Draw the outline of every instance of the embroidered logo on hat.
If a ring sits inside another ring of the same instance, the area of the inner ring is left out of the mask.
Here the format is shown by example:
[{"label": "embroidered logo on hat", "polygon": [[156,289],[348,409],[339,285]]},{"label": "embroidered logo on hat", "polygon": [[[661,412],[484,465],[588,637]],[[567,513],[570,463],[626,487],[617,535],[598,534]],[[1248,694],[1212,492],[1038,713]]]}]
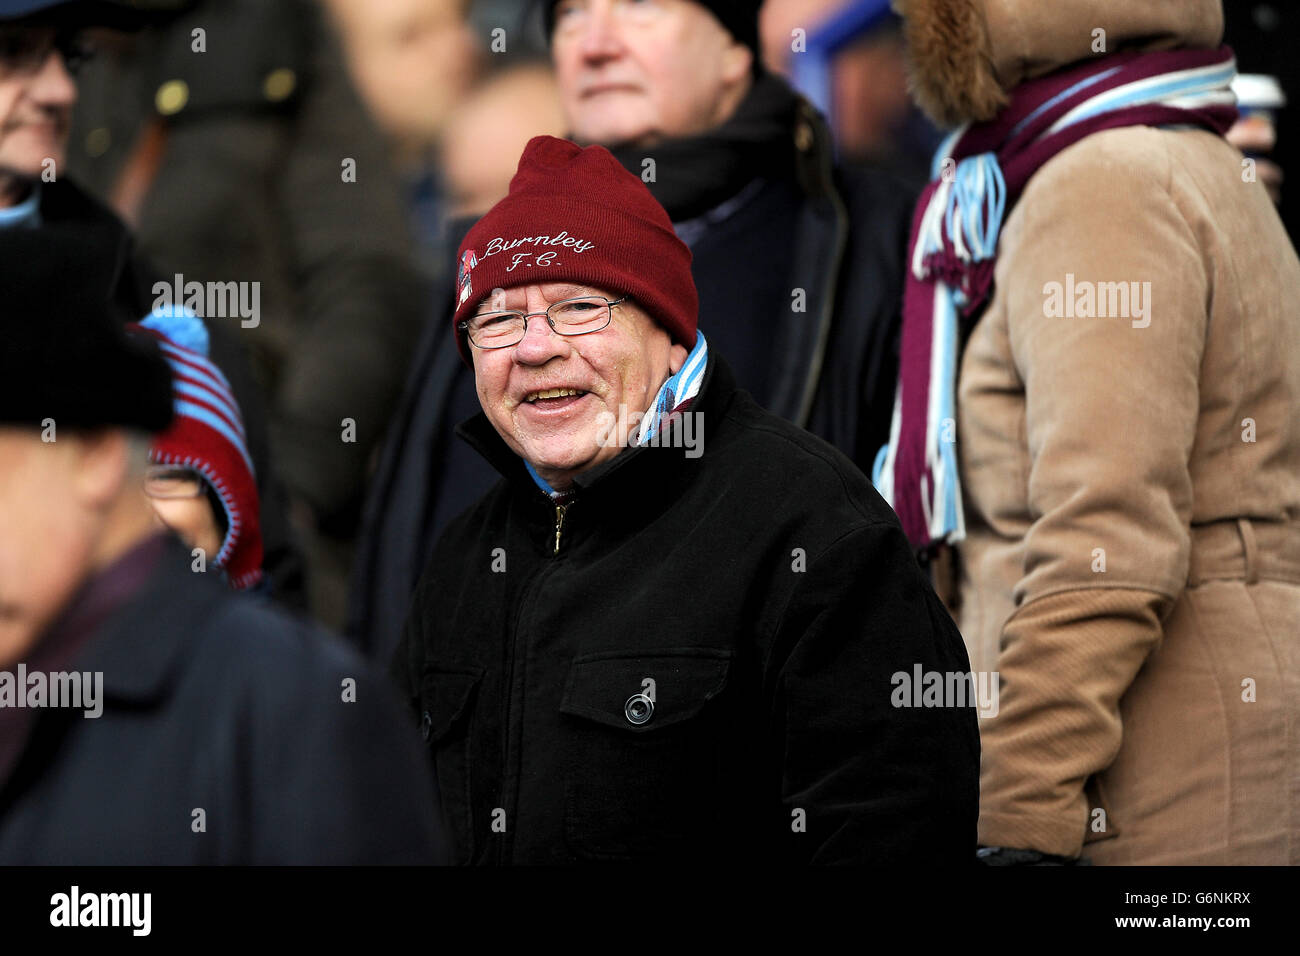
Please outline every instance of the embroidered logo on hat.
[{"label": "embroidered logo on hat", "polygon": [[[691,252],[676,234],[669,216],[638,177],[624,168],[603,146],[584,147],[555,137],[540,136],[528,141],[507,194],[468,231],[460,246],[457,298],[452,324],[461,358],[470,364],[469,344],[459,328],[490,290],[546,283],[568,283],[602,291],[611,297],[630,296],[649,317],[689,350],[697,338],[698,296],[690,270]],[[478,278],[472,289],[468,273],[476,267]]]},{"label": "embroidered logo on hat", "polygon": [[472,293],[471,272],[478,263],[477,258],[473,250],[466,250],[461,257],[458,274],[458,295],[457,308],[464,304]]}]

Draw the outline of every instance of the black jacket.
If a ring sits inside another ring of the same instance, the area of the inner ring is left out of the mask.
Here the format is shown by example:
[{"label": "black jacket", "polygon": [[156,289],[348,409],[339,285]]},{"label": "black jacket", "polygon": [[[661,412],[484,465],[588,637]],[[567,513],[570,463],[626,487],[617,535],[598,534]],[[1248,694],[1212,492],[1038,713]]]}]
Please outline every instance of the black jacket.
[{"label": "black jacket", "polygon": [[[68,709],[37,710],[27,745],[0,789],[0,864],[83,865],[134,864],[330,864],[438,862],[443,852],[434,792],[414,734],[400,722],[390,686],[342,644],[290,619],[254,598],[230,593],[214,577],[190,572],[188,553],[174,540],[158,560],[146,585],[96,629],[68,670],[103,672],[104,713],[96,719]],[[345,678],[356,679],[355,702],[343,702]],[[205,832],[196,832],[195,810],[202,810]]]},{"label": "black jacket", "polygon": [[[580,861],[966,863],[975,850],[979,762],[977,721],[972,707],[896,708],[890,705],[896,672],[970,670],[962,639],[914,560],[894,514],[849,460],[817,438],[760,409],[714,356],[691,412],[703,423],[703,455],[689,459],[680,448],[632,448],[580,476],[557,537],[557,509],[481,415],[461,430],[505,478],[442,535],[422,579],[392,668],[430,747],[459,863],[564,863]],[[656,700],[648,722],[634,723],[625,710],[650,678]]]},{"label": "black jacket", "polygon": [[[706,216],[699,240],[692,239],[692,271],[701,299],[699,326],[731,358],[743,328],[767,340],[772,361],[761,382],[741,377],[739,385],[763,397],[763,407],[829,441],[868,474],[879,447],[887,441],[895,388],[906,247],[916,188],[893,175],[874,169],[836,167],[829,132],[817,111],[789,93],[788,120],[763,123],[747,152],[790,152],[787,162],[759,169],[767,184],[732,218],[717,223]],[[439,310],[419,345],[369,493],[354,565],[347,631],[370,656],[384,661],[396,645],[413,588],[443,525],[490,487],[492,472],[456,451],[452,438],[456,409],[474,401],[473,375],[460,360],[451,330],[453,291],[449,286],[438,292]],[[676,164],[661,156],[657,182],[649,188],[675,212],[668,190]],[[448,238],[454,248],[471,224],[461,222]],[[639,159],[625,157],[639,175]]]}]

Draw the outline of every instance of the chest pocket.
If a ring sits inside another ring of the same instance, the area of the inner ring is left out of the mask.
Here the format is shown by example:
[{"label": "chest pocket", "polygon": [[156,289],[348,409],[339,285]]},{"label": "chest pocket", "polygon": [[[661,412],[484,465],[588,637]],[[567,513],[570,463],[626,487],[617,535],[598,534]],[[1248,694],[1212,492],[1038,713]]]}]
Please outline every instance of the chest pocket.
[{"label": "chest pocket", "polygon": [[449,668],[433,667],[426,670],[421,680],[421,735],[434,754],[437,779],[445,822],[454,847],[453,862],[464,865],[472,859],[475,844],[471,784],[471,746],[474,700],[484,672],[481,668]]},{"label": "chest pocket", "polygon": [[677,855],[710,829],[718,772],[723,723],[715,719],[722,702],[713,703],[726,689],[733,656],[730,650],[695,647],[636,652],[606,652],[576,657],[570,667],[560,706],[564,726],[565,834],[571,852],[583,859],[628,860]]}]

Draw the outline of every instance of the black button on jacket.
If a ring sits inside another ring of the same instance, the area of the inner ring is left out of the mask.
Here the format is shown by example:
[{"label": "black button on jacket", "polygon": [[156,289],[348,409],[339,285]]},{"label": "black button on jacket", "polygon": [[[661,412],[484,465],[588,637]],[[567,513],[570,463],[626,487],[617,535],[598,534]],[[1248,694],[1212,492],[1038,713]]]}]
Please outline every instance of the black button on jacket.
[{"label": "black button on jacket", "polygon": [[715,356],[691,411],[702,421],[702,455],[689,458],[682,447],[637,447],[577,477],[575,498],[561,515],[481,414],[459,429],[502,473],[504,479],[444,531],[421,578],[392,668],[433,759],[458,863],[561,863],[585,861],[818,862],[969,862],[975,850],[980,748],[974,706],[894,707],[897,673],[969,671],[962,638],[916,563],[894,514],[855,465],[828,444],[758,407]]}]

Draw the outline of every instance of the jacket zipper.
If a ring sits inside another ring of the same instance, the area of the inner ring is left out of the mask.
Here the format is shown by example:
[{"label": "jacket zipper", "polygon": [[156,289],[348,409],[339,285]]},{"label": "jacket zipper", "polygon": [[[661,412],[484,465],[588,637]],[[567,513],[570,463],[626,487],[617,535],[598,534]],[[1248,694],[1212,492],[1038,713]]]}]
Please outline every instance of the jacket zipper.
[{"label": "jacket zipper", "polygon": [[[502,802],[508,806],[507,831],[500,840],[496,841],[496,859],[498,863],[507,863],[512,859],[513,827],[511,822],[517,809],[518,797],[517,781],[513,787],[509,782],[513,757],[520,741],[516,739],[512,722],[514,707],[515,662],[520,654],[521,625],[527,606],[545,578],[547,570],[544,566],[542,573],[531,580],[525,590],[516,613],[511,641],[511,654],[507,671],[507,683],[506,706],[503,733],[506,741],[502,774],[503,787]],[[555,504],[555,539],[552,554],[558,556],[565,514],[572,503],[563,505]]]},{"label": "jacket zipper", "polygon": [[555,539],[553,551],[553,555],[559,553],[564,518],[569,505],[564,505],[556,504],[555,531]]}]

